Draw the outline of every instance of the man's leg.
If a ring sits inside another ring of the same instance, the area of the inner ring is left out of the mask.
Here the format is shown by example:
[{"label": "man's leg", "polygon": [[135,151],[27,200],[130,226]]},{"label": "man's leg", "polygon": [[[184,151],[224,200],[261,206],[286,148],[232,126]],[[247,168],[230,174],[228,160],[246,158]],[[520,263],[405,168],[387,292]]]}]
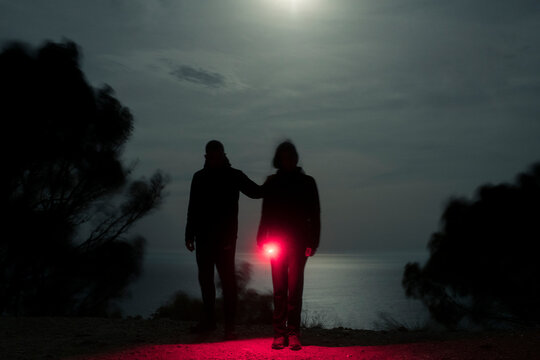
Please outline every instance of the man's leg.
[{"label": "man's leg", "polygon": [[288,301],[287,308],[288,316],[288,321],[287,325],[289,334],[294,334],[299,335],[300,333],[301,315],[304,278],[304,270],[307,259],[304,249],[291,249],[289,260],[288,287]]},{"label": "man's leg", "polygon": [[274,337],[287,336],[286,320],[287,322],[287,312],[288,270],[288,250],[281,252],[279,258],[275,258],[271,260],[272,280],[273,286],[274,306],[273,319]]},{"label": "man's leg", "polygon": [[217,257],[216,266],[221,280],[224,304],[224,311],[225,329],[226,335],[232,335],[234,331],[237,305],[237,285],[235,269],[235,250],[233,246],[231,249],[223,250]]},{"label": "man's leg", "polygon": [[201,246],[197,246],[196,251],[196,256],[198,268],[198,278],[200,286],[203,303],[203,310],[204,312],[201,324],[201,328],[207,327],[209,329],[215,328],[215,296],[216,298],[214,279],[214,254],[212,249],[208,249]]}]

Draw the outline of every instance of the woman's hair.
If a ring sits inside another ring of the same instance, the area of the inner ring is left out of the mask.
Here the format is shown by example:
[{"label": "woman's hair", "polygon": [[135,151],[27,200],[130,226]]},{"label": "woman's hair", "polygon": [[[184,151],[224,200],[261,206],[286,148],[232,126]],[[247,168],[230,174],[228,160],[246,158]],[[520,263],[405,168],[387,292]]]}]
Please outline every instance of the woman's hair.
[{"label": "woman's hair", "polygon": [[274,168],[279,169],[281,169],[283,165],[281,159],[282,161],[282,154],[287,153],[288,153],[292,156],[295,161],[295,163],[298,163],[299,158],[298,153],[295,146],[290,140],[287,140],[278,145],[275,152],[272,163]]}]

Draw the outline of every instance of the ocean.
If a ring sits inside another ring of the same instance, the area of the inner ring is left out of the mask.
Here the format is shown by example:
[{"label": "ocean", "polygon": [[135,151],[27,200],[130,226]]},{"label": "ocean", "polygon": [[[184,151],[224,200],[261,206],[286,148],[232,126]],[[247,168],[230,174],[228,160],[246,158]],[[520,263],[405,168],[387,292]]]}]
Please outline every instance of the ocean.
[{"label": "ocean", "polygon": [[[358,329],[385,329],[385,319],[390,319],[409,327],[415,327],[424,323],[428,318],[428,313],[420,301],[406,298],[401,282],[404,267],[406,263],[415,261],[422,263],[428,258],[426,252],[379,252],[356,254],[329,254],[319,253],[309,259],[306,265],[303,304],[303,321],[307,324],[321,324],[327,328],[343,326]],[[130,286],[131,297],[120,302],[124,315],[148,317],[177,291],[181,290],[193,297],[200,298],[195,255],[186,251],[177,252],[150,252],[145,255],[143,275]],[[244,261],[252,263],[252,278],[248,286],[260,292],[272,292],[270,265],[268,261],[257,254],[247,253],[237,253],[237,265]]]}]

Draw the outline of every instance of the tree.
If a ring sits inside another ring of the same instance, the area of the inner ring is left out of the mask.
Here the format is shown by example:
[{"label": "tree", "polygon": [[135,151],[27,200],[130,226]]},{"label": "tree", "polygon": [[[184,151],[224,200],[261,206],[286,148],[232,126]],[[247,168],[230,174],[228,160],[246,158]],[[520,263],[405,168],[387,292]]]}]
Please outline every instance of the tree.
[{"label": "tree", "polygon": [[140,273],[145,240],[140,237],[128,237],[127,232],[133,224],[158,206],[162,199],[166,178],[158,171],[148,180],[129,180],[131,169],[121,162],[122,151],[133,130],[133,118],[129,110],[120,103],[109,86],[94,88],[88,84],[79,66],[79,49],[75,43],[66,41],[62,43],[47,42],[35,50],[21,43],[8,44],[0,54],[0,105],[2,128],[0,159],[4,170],[0,182],[1,235],[0,246],[0,314],[49,315],[108,315],[112,310],[113,301],[125,295],[126,286]]},{"label": "tree", "polygon": [[537,223],[540,218],[540,162],[527,172],[517,176],[516,184],[485,185],[478,188],[475,200],[459,199],[451,200],[443,213],[441,230],[433,234],[429,243],[430,258],[422,268],[418,263],[408,263],[405,268],[403,283],[407,296],[422,299],[434,319],[450,327],[455,327],[467,321],[486,326],[518,324],[523,325],[532,325],[540,323],[540,264],[538,260],[540,247],[540,228]]}]

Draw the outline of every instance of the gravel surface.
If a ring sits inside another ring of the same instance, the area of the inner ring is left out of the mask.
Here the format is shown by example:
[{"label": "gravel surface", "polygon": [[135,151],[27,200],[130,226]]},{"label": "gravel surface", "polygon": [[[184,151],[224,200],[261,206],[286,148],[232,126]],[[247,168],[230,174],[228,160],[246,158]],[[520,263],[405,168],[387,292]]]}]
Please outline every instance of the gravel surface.
[{"label": "gravel surface", "polygon": [[302,334],[303,350],[271,350],[271,328],[267,326],[242,326],[238,328],[239,341],[223,341],[221,330],[205,337],[192,335],[189,331],[190,323],[160,320],[80,318],[5,318],[0,318],[0,359],[75,359],[79,360],[146,359],[359,359],[540,359],[540,329],[516,332],[438,332],[416,331],[379,331],[355,330],[340,328],[328,330],[322,329],[305,329]]}]

